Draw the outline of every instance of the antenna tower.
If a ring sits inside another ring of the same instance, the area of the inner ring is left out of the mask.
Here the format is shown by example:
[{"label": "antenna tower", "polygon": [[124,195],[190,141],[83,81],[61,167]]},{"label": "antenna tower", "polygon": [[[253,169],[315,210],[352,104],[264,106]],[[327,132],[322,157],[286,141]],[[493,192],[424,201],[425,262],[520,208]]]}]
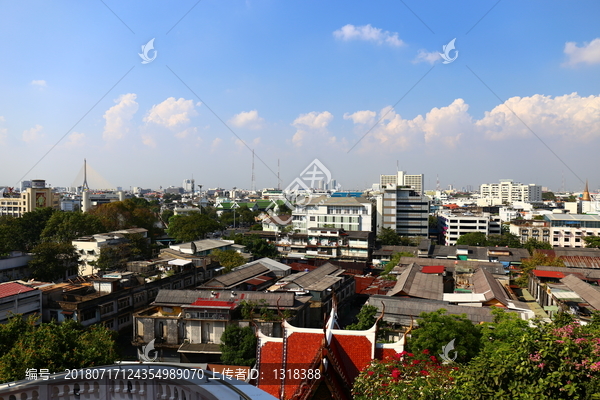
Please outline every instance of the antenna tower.
[{"label": "antenna tower", "polygon": [[281,186],[280,171],[280,161],[278,158],[278,173],[277,171],[278,184],[277,189],[280,190],[281,190]]},{"label": "antenna tower", "polygon": [[255,178],[254,161],[254,157],[255,153],[254,152],[254,148],[252,151],[252,173],[251,190],[254,191],[255,191]]}]

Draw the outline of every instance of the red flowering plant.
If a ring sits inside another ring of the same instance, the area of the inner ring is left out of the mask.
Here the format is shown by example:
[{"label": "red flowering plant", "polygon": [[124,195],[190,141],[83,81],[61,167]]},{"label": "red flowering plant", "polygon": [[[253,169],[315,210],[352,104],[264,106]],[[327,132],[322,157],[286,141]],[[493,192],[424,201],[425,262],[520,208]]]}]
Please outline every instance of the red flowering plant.
[{"label": "red flowering plant", "polygon": [[417,399],[431,400],[443,398],[453,385],[453,379],[452,375],[458,368],[457,364],[444,364],[435,356],[429,354],[429,350],[425,349],[419,354],[409,353],[405,351],[398,353],[393,357],[388,357],[383,360],[373,360],[369,366],[364,369],[356,379],[353,388],[354,400],[365,399],[372,400],[393,398],[398,399]]}]

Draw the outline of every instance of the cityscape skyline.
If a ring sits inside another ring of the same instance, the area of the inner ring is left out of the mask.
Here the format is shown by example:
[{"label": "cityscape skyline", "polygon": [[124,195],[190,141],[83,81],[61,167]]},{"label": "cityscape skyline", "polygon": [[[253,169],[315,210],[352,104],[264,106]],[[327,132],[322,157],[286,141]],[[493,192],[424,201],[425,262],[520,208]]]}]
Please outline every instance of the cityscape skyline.
[{"label": "cityscape skyline", "polygon": [[[424,187],[461,188],[505,179],[580,192],[588,179],[592,191],[600,181],[594,162],[600,128],[600,83],[595,78],[600,67],[600,39],[594,18],[600,5],[590,1],[567,5],[559,2],[472,2],[462,7],[441,1],[424,4],[383,1],[375,7],[363,3],[239,1],[228,4],[207,0],[165,5],[157,2],[35,3],[30,7],[5,3],[0,18],[0,35],[11,38],[0,43],[4,61],[0,68],[0,139],[6,166],[0,185],[15,186],[22,180],[43,179],[55,186],[73,186],[84,159],[115,187],[167,187],[193,177],[202,186],[251,188],[253,153],[257,188],[278,186],[278,163],[283,189],[316,157],[324,163],[343,189],[364,189],[395,170],[425,174]],[[439,52],[455,38],[452,63],[444,64]]]}]

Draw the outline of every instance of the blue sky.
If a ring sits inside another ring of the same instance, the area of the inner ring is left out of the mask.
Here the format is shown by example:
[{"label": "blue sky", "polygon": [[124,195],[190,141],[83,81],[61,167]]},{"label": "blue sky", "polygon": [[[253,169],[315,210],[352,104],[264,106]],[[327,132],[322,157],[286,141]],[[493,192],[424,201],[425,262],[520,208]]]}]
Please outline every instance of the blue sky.
[{"label": "blue sky", "polygon": [[[0,145],[3,162],[0,185],[16,185],[20,179],[45,179],[55,187],[75,184],[84,159],[112,186],[167,187],[192,176],[205,187],[250,187],[252,154],[254,148],[256,187],[277,187],[277,164],[280,159],[282,188],[288,185],[316,157],[345,189],[365,188],[396,169],[425,174],[427,188],[435,188],[437,175],[441,186],[475,186],[505,178],[561,189],[581,190],[586,178],[594,190],[600,186],[600,173],[596,165],[600,136],[600,24],[600,3],[593,1],[398,1],[216,1],[108,1],[0,2]],[[458,57],[445,65],[438,52],[454,38]],[[142,64],[141,47],[154,38],[153,62]]]}]

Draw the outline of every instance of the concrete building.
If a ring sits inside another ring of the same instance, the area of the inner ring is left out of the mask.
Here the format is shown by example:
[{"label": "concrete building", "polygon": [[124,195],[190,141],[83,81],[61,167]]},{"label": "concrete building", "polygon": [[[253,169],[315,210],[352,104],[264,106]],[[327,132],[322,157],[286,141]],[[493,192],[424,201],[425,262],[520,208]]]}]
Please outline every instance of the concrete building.
[{"label": "concrete building", "polygon": [[385,187],[390,184],[398,186],[407,186],[411,188],[419,194],[423,194],[423,186],[424,176],[423,174],[411,175],[406,174],[404,171],[399,171],[394,175],[380,175],[380,189]]},{"label": "concrete building", "polygon": [[551,230],[550,228],[551,224],[547,221],[537,220],[511,220],[509,232],[519,237],[522,243],[524,243],[531,238],[548,243],[552,243],[550,234]]},{"label": "concrete building", "polygon": [[585,247],[585,241],[582,239],[587,236],[600,236],[600,215],[570,214],[549,214],[544,216],[545,221],[548,225],[550,229],[551,243],[554,247]]},{"label": "concrete building", "polygon": [[300,233],[306,233],[312,228],[332,227],[349,231],[371,231],[373,228],[373,205],[371,201],[361,197],[333,197],[321,196],[311,198],[302,206],[297,206],[292,213],[293,229]]},{"label": "concrete building", "polygon": [[480,232],[487,235],[501,234],[501,223],[499,217],[486,213],[457,212],[443,211],[438,216],[438,223],[441,233],[441,239],[446,246],[454,246],[459,237],[468,233]]},{"label": "concrete building", "polygon": [[522,184],[509,179],[503,179],[498,183],[482,184],[480,187],[480,197],[491,199],[497,204],[511,203],[516,201],[527,202],[542,202],[542,188],[540,185],[532,184]]},{"label": "concrete building", "polygon": [[406,186],[399,186],[391,183],[381,187],[381,192],[377,198],[376,215],[376,231],[379,232],[384,228],[391,228],[401,236],[424,237],[428,237],[428,218],[431,201],[429,197],[421,195],[415,190]]},{"label": "concrete building", "polygon": [[0,257],[0,282],[13,281],[11,280],[23,279],[29,276],[28,267],[28,262],[33,258],[31,254],[24,253],[19,251],[14,251]]},{"label": "concrete building", "polygon": [[27,188],[26,191],[21,193],[20,196],[15,194],[16,197],[0,197],[0,216],[5,215],[16,217],[20,217],[26,212],[30,212],[41,207],[50,207],[56,209],[60,209],[60,196],[56,193],[54,193],[52,188],[46,186],[45,180],[31,180],[31,187]]},{"label": "concrete building", "polygon": [[135,314],[134,335],[134,344],[141,347],[154,340],[161,361],[192,362],[219,362],[221,354],[220,345],[222,334],[229,325],[257,327],[270,336],[281,337],[282,333],[281,324],[284,310],[292,322],[304,326],[309,310],[309,296],[296,296],[292,293],[267,293],[251,291],[199,290],[161,290],[151,306]]},{"label": "concrete building", "polygon": [[37,289],[19,282],[8,282],[0,284],[0,324],[6,323],[12,314],[21,314],[26,317],[32,315],[41,315],[42,311],[42,292]]}]

